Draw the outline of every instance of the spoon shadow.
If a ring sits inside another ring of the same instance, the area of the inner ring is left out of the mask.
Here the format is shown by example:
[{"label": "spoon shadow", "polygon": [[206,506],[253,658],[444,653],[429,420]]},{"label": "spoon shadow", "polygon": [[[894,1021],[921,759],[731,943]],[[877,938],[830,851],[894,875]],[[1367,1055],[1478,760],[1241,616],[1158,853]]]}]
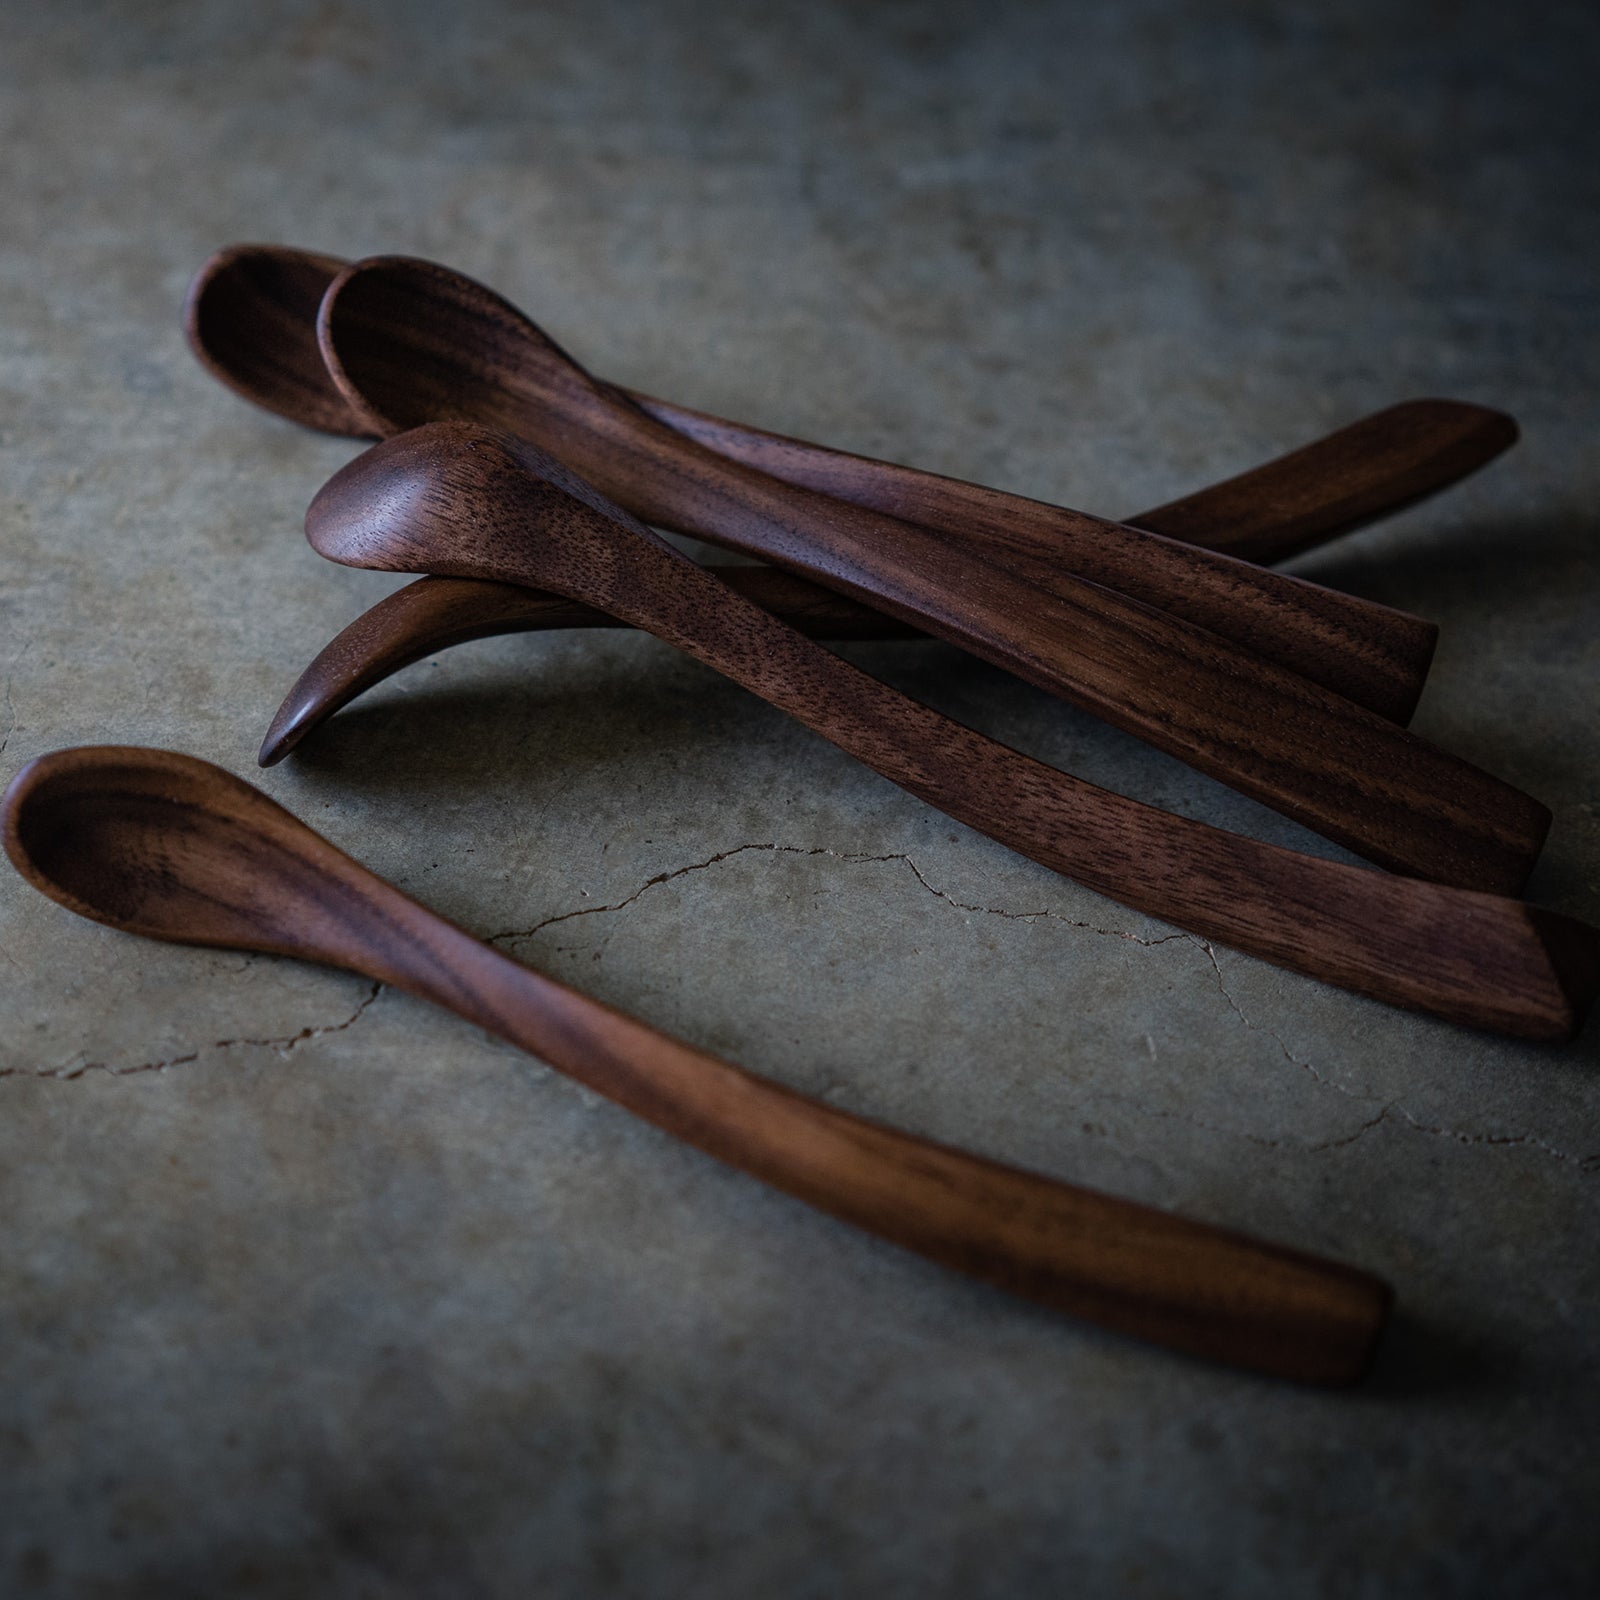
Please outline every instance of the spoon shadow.
[{"label": "spoon shadow", "polygon": [[1398,1310],[1389,1323],[1360,1398],[1365,1404],[1485,1395],[1511,1392],[1516,1386],[1523,1359],[1514,1345],[1454,1328],[1408,1310]]},{"label": "spoon shadow", "polygon": [[[1421,603],[1445,630],[1470,630],[1479,622],[1529,610],[1572,583],[1574,568],[1586,562],[1596,574],[1595,553],[1600,547],[1600,522],[1583,513],[1535,517],[1524,514],[1410,531],[1405,541],[1390,540],[1378,556],[1357,542],[1324,548],[1297,560],[1294,571],[1319,583],[1337,586],[1398,609]],[[1600,575],[1590,581],[1600,587]]]}]

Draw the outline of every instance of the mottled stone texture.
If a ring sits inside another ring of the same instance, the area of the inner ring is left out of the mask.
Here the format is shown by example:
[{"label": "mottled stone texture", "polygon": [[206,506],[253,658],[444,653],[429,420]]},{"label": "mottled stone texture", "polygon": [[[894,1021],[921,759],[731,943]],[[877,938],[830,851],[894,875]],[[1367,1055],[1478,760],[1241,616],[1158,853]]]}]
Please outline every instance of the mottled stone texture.
[{"label": "mottled stone texture", "polygon": [[[927,1597],[1593,1594],[1600,1415],[1600,1026],[1565,1050],[1525,1048],[1398,1014],[1171,932],[973,837],[653,640],[572,634],[481,643],[415,667],[335,721],[263,786],[421,899],[609,1001],[836,1103],[1008,1159],[1356,1261],[1393,1277],[1404,1314],[1366,1390],[1330,1396],[1206,1368],[1024,1308],[841,1228],[700,1159],[455,1020],[355,979],[283,962],[149,945],[82,923],[0,874],[0,1591],[8,1595]],[[1305,572],[1438,618],[1445,638],[1417,726],[1547,799],[1558,820],[1533,892],[1549,905],[1600,917],[1595,411],[1600,243],[1593,6],[814,5],[322,3],[94,6],[62,0],[0,19],[0,700],[1,776],[57,745],[111,739],[188,749],[242,773],[295,672],[388,581],[322,564],[298,534],[304,503],[353,448],[256,414],[199,373],[176,326],[184,282],[210,248],[239,238],[440,256],[508,292],[602,375],[776,428],[1112,513],[1162,501],[1401,397],[1442,392],[1515,411],[1526,442],[1472,485],[1302,561]],[[1291,826],[947,648],[880,645],[852,655],[1012,743],[1176,810],[1301,844]]]}]

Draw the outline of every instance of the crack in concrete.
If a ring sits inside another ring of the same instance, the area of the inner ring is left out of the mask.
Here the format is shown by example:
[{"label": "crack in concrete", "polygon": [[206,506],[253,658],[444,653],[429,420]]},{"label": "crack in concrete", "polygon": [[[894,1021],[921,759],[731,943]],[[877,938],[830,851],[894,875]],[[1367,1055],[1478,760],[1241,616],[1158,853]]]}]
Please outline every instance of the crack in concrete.
[{"label": "crack in concrete", "polygon": [[1328,1077],[1307,1059],[1297,1056],[1278,1032],[1268,1026],[1257,1023],[1245,1013],[1227,986],[1213,945],[1209,941],[1190,935],[1206,955],[1211,965],[1217,989],[1229,1007],[1247,1031],[1264,1034],[1271,1039],[1288,1062],[1307,1073],[1315,1082],[1353,1100],[1370,1102],[1378,1097],[1358,1093]]},{"label": "crack in concrete", "polygon": [[1527,1147],[1556,1162],[1575,1166],[1582,1172],[1600,1170],[1600,1154],[1585,1156],[1565,1151],[1533,1135],[1476,1133],[1423,1123],[1397,1102],[1389,1102],[1347,1134],[1313,1143],[1260,1134],[1232,1125],[1217,1123],[1191,1113],[1153,1108],[1128,1095],[1103,1091],[1099,1097],[1127,1106],[1136,1115],[1154,1120],[1172,1121],[1245,1142],[1262,1149],[1313,1155],[1353,1145],[1374,1129],[1398,1117],[1414,1132],[1461,1144],[1494,1147]]},{"label": "crack in concrete", "polygon": [[[1312,1061],[1296,1054],[1278,1031],[1249,1017],[1227,986],[1214,946],[1203,937],[1180,931],[1150,939],[1071,918],[1046,910],[1021,912],[960,901],[930,882],[913,858],[904,852],[875,855],[862,852],[838,852],[830,848],[748,843],[718,852],[706,859],[654,875],[620,901],[557,913],[527,928],[490,935],[489,943],[512,942],[530,938],[550,927],[577,918],[623,910],[652,889],[680,877],[706,870],[747,851],[827,858],[849,864],[902,862],[924,889],[956,909],[1022,921],[1046,920],[1151,948],[1173,942],[1188,942],[1203,951],[1209,962],[1218,993],[1244,1029],[1270,1039],[1287,1062],[1310,1077],[1313,1082],[1358,1104],[1375,1104],[1380,1097],[1347,1087],[1320,1070]],[[1417,1132],[1463,1144],[1502,1147],[1524,1146],[1585,1171],[1600,1167],[1600,1154],[1582,1157],[1562,1150],[1535,1135],[1485,1134],[1427,1124],[1410,1113],[1397,1101],[1389,1101],[1351,1133],[1317,1143],[1297,1145],[1303,1153],[1314,1154],[1348,1146],[1396,1114]],[[1238,1138],[1264,1148],[1284,1149],[1287,1141],[1177,1113],[1156,1111],[1129,1100],[1143,1114],[1162,1119],[1178,1119],[1203,1130]]]},{"label": "crack in concrete", "polygon": [[1396,1114],[1414,1131],[1460,1144],[1494,1147],[1528,1147],[1560,1163],[1576,1165],[1582,1171],[1600,1169],[1600,1154],[1582,1155],[1562,1149],[1535,1135],[1478,1133],[1425,1123],[1413,1115],[1398,1102],[1390,1102],[1348,1135],[1304,1148],[1313,1153],[1353,1144]]},{"label": "crack in concrete", "polygon": [[[1528,1146],[1559,1162],[1573,1164],[1586,1171],[1600,1166],[1600,1154],[1584,1156],[1563,1150],[1532,1134],[1487,1134],[1429,1124],[1411,1114],[1399,1101],[1390,1101],[1350,1133],[1331,1140],[1299,1146],[1308,1154],[1349,1146],[1397,1114],[1416,1132],[1462,1144],[1501,1147]],[[1310,1061],[1295,1054],[1276,1030],[1253,1021],[1242,1009],[1226,985],[1214,948],[1209,942],[1197,939],[1210,961],[1219,991],[1245,1029],[1264,1034],[1274,1042],[1287,1061],[1307,1072],[1316,1083],[1356,1102],[1376,1103],[1378,1096],[1360,1093],[1326,1076]],[[1281,1148],[1283,1141],[1238,1132],[1236,1136],[1273,1148]]]},{"label": "crack in concrete", "polygon": [[[1296,1054],[1278,1031],[1249,1017],[1228,988],[1213,944],[1184,930],[1151,938],[1074,919],[1049,910],[1023,911],[960,901],[931,882],[907,852],[876,854],[780,844],[745,843],[719,852],[703,860],[655,874],[619,901],[556,913],[524,929],[507,930],[487,936],[488,944],[524,941],[553,926],[583,917],[624,910],[658,886],[751,852],[829,859],[847,864],[903,863],[921,887],[956,910],[1027,922],[1047,921],[1150,948],[1177,942],[1191,943],[1207,956],[1218,994],[1245,1030],[1270,1038],[1286,1061],[1310,1077],[1314,1083],[1357,1103],[1375,1104],[1379,1097],[1354,1090],[1325,1075],[1313,1062]],[[1600,1153],[1583,1156],[1559,1148],[1533,1134],[1489,1134],[1428,1124],[1410,1113],[1399,1101],[1388,1101],[1350,1133],[1316,1143],[1295,1145],[1302,1153],[1315,1154],[1348,1147],[1397,1115],[1415,1132],[1461,1144],[1504,1148],[1525,1147],[1584,1172],[1600,1170]],[[68,1068],[0,1069],[0,1077],[27,1076],[70,1082],[94,1070],[121,1077],[191,1063],[207,1052],[242,1046],[269,1047],[286,1054],[309,1039],[352,1027],[377,998],[385,985],[375,982],[354,1013],[339,1023],[308,1027],[283,1038],[237,1038],[222,1040],[180,1056],[122,1067],[91,1061]],[[1143,1116],[1177,1121],[1276,1151],[1289,1142],[1179,1112],[1157,1110],[1127,1096],[1111,1095]],[[1153,1042],[1146,1036],[1146,1046],[1154,1057]]]},{"label": "crack in concrete", "polygon": [[13,696],[13,687],[15,670],[31,646],[30,641],[23,645],[13,657],[7,668],[7,674],[3,694],[7,717],[7,723],[4,735],[0,737],[0,754],[3,754],[8,746],[10,737],[15,730],[17,722]]},{"label": "crack in concrete", "polygon": [[90,1061],[54,1068],[0,1068],[0,1077],[20,1077],[69,1082],[96,1071],[117,1077],[164,1070],[170,1067],[194,1063],[204,1054],[244,1046],[270,1048],[286,1056],[300,1045],[314,1038],[343,1031],[353,1026],[378,998],[385,985],[375,980],[360,1003],[347,1018],[332,1024],[310,1025],[291,1035],[261,1038],[240,1036],[216,1041],[181,1055],[129,1065]]},{"label": "crack in concrete", "polygon": [[488,936],[490,943],[528,939],[547,928],[575,918],[622,910],[635,902],[649,890],[680,877],[702,871],[742,854],[756,852],[807,857],[826,857],[848,864],[903,863],[923,888],[956,909],[1021,921],[1053,920],[1075,928],[1149,947],[1193,939],[1188,933],[1177,932],[1152,939],[1068,918],[1050,910],[1020,911],[959,901],[930,882],[911,856],[903,852],[875,855],[862,852],[839,852],[827,847],[808,847],[777,844],[747,843],[716,853],[706,859],[654,875],[621,900],[609,904],[581,907],[548,917],[526,929],[508,930]]}]

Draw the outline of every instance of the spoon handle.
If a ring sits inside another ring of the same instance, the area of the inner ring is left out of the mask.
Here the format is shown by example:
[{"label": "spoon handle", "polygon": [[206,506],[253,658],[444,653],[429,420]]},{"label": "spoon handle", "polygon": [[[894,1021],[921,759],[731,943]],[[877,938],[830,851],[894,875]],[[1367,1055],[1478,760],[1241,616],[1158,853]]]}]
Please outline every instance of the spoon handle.
[{"label": "spoon handle", "polygon": [[1081,706],[1383,866],[1463,887],[1516,893],[1525,881],[1551,823],[1541,803],[1357,705],[1166,613],[1068,575],[1040,587],[1037,567],[978,560],[938,532],[795,488],[715,455],[597,388],[590,403],[587,376],[574,367],[568,389],[526,414],[528,427],[559,435],[548,445],[568,466],[650,523],[699,532],[812,577],[920,627]]},{"label": "spoon handle", "polygon": [[1004,1165],[895,1130],[808,1099],[672,1038],[515,962],[375,880],[364,901],[390,920],[392,939],[362,930],[362,944],[388,954],[365,957],[362,970],[425,997],[518,1046],[679,1139],[813,1206],[954,1269],[1070,1315],[1200,1356],[1306,1382],[1333,1384],[1353,1381],[1363,1373],[1392,1298],[1387,1284],[1365,1272]]},{"label": "spoon handle", "polygon": [[1400,723],[1410,720],[1438,639],[1436,626],[1413,615],[1299,580],[1289,585],[1239,557],[1262,550],[1280,558],[1407,500],[1415,499],[1515,441],[1515,424],[1500,412],[1444,400],[1417,401],[1389,408],[1299,451],[1163,507],[1112,523],[993,489],[760,431],[648,397],[626,394],[654,419],[715,453],[791,485],[943,533],[978,552],[1062,570],[1164,610]]},{"label": "spoon handle", "polygon": [[[1125,526],[1251,562],[1280,561],[1411,504],[1469,474],[1508,449],[1519,438],[1515,419],[1491,408],[1445,399],[1419,399],[1385,408],[1262,465],[1149,511],[1122,519]],[[1053,521],[1054,508],[954,479],[770,433],[630,390],[620,392],[667,427],[720,454],[795,485],[956,534],[984,532],[970,521],[974,509],[1003,511],[1020,519],[1012,526],[1037,537],[1039,554],[1069,564],[1070,529]],[[1369,602],[1342,617],[1354,638],[1368,636],[1376,649],[1421,650],[1418,618]],[[1179,614],[1270,655],[1262,640],[1230,633],[1219,611]],[[1158,604],[1153,593],[1082,567],[1082,575]],[[1356,681],[1337,682],[1299,664],[1296,670],[1361,701]],[[1233,566],[1209,569],[1239,577]]]},{"label": "spoon handle", "polygon": [[[548,592],[483,579],[422,577],[369,608],[332,638],[305,668],[271,720],[257,758],[262,766],[274,765],[294,749],[311,730],[372,686],[428,655],[475,639],[512,633],[577,628],[619,629],[629,625],[603,611]],[[751,566],[714,569],[728,586],[813,639],[858,641],[926,638],[908,625],[779,569]]]},{"label": "spoon handle", "polygon": [[[1600,934],[1573,919],[1500,897],[1347,866],[1265,844],[1167,813],[1070,777],[953,721],[834,656],[736,593],[554,462],[507,436],[495,438],[459,423],[428,429],[440,476],[414,482],[404,492],[458,504],[450,451],[471,457],[480,545],[458,573],[539,587],[562,587],[665,640],[756,693],[915,795],[990,837],[1131,907],[1278,964],[1374,997],[1480,1027],[1541,1039],[1562,1040],[1576,1031],[1600,984]],[[359,460],[329,481],[308,512],[308,529],[356,517],[367,494],[365,462]],[[532,483],[545,524],[529,526],[513,495]],[[448,576],[451,561],[427,555]]]}]

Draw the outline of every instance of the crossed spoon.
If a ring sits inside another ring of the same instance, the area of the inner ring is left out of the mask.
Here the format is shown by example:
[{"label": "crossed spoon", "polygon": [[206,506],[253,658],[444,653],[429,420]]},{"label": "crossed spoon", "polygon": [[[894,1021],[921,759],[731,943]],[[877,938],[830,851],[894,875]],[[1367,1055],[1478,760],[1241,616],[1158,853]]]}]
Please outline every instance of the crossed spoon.
[{"label": "crossed spoon", "polygon": [[809,1099],[674,1039],[508,958],[380,880],[252,787],[211,764],[176,753],[125,747],[80,747],[37,758],[15,777],[2,802],[6,854],[32,885],[73,912],[125,931],[174,942],[291,955],[346,969],[430,1000],[501,1037],[691,1145],[825,1211],[943,1264],[1062,1312],[1200,1356],[1310,1383],[1346,1384],[1363,1374],[1393,1298],[1386,1284],[1368,1273],[924,1141]]},{"label": "crossed spoon", "polygon": [[1375,997],[1479,1026],[1542,1039],[1567,1038],[1579,1026],[1600,982],[1600,934],[1573,919],[1505,898],[1347,866],[1261,843],[1161,811],[1066,775],[960,725],[855,668],[742,597],[525,439],[463,422],[440,422],[381,442],[333,476],[307,511],[306,534],[319,553],[347,565],[521,584],[563,595],[654,634],[759,695],[944,813],[1128,905],[1279,964]]},{"label": "crossed spoon", "polygon": [[[1516,440],[1513,419],[1478,405],[1431,398],[1391,406],[1273,461],[1192,495],[1126,519],[1126,526],[1255,561],[1282,559],[1422,498],[1486,464]],[[330,377],[316,339],[317,310],[345,260],[285,246],[234,245],[217,252],[198,271],[185,302],[185,330],[197,359],[224,384],[263,408],[305,426],[354,437],[371,434]],[[314,661],[285,702],[261,750],[263,766],[281,758],[306,732],[366,687],[424,655],[467,639],[537,628],[608,625],[602,615],[561,600],[473,580],[424,580],[364,616]],[[1058,509],[944,477],[783,437],[623,389],[625,397],[673,430],[727,457],[793,484],[969,539],[998,527],[1003,540],[1031,527],[1042,558],[1066,559]],[[1397,720],[1406,721],[1422,686],[1436,630],[1405,614],[1355,601],[1344,620],[1355,633],[1374,629],[1393,659],[1388,677],[1349,668],[1350,643],[1324,641],[1291,624],[1281,661]],[[918,637],[918,630],[792,574],[726,568],[724,579],[815,638]],[[1180,614],[1226,632],[1228,608],[1201,610],[1182,584],[1146,596],[1185,608]],[[1134,569],[1098,567],[1103,578],[1136,584],[1158,542],[1128,547]],[[1271,656],[1274,640],[1256,633],[1254,647]]]}]

